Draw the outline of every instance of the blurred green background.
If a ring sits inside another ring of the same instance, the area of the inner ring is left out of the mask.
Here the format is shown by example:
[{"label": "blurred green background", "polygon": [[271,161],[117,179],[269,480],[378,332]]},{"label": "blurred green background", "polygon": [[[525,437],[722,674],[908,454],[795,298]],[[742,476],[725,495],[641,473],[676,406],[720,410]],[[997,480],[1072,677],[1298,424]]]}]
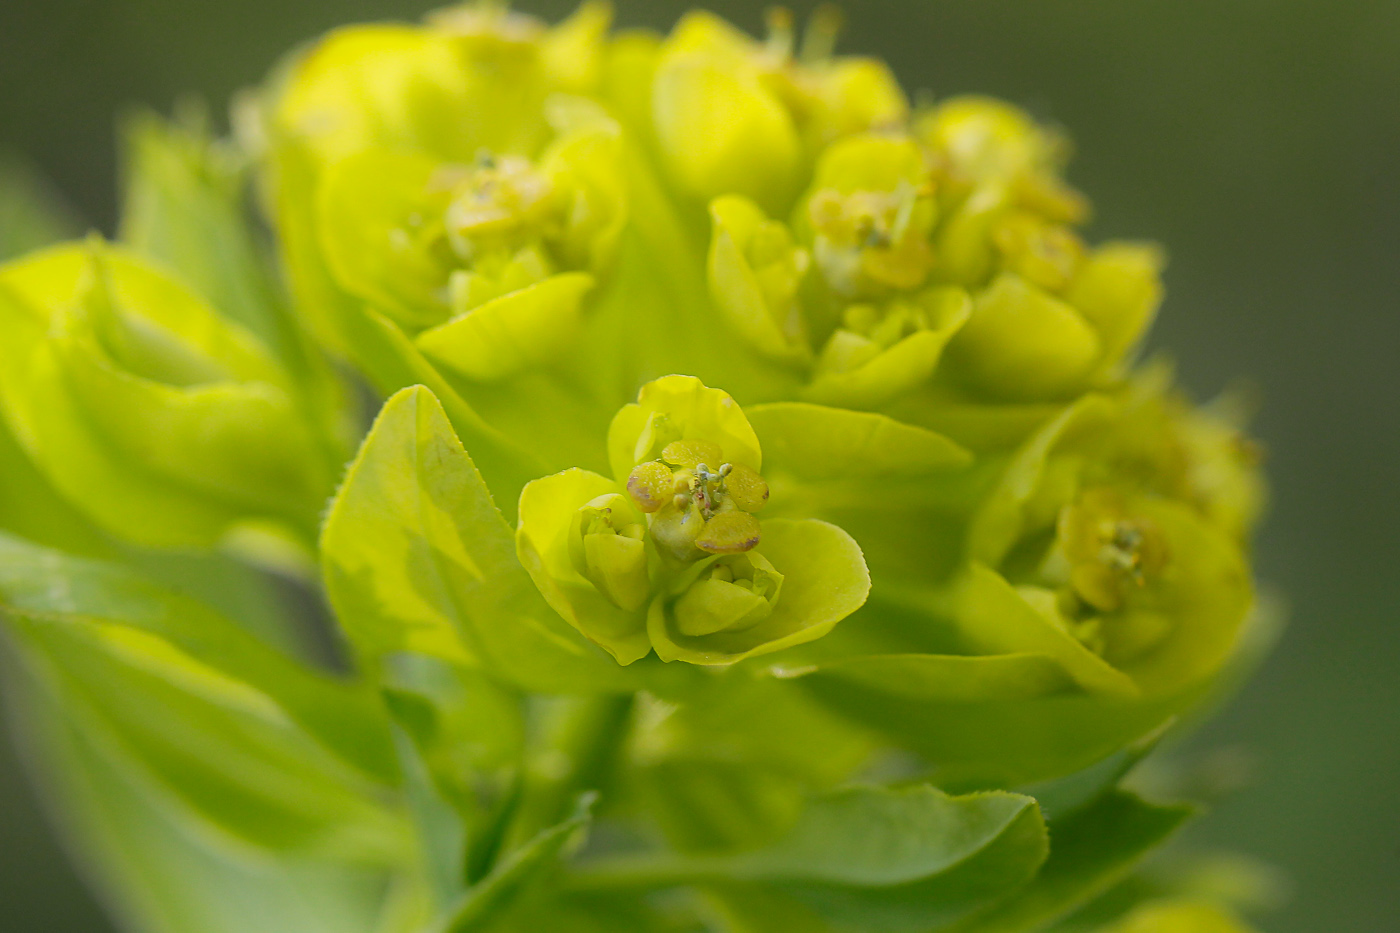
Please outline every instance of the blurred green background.
[{"label": "blurred green background", "polygon": [[[1186,386],[1205,398],[1242,376],[1261,386],[1265,403],[1256,428],[1268,447],[1276,500],[1257,555],[1260,575],[1286,592],[1293,621],[1279,650],[1236,702],[1192,741],[1196,751],[1243,748],[1253,757],[1253,786],[1223,801],[1192,833],[1195,843],[1241,849],[1284,868],[1291,880],[1291,901],[1262,924],[1274,932],[1395,931],[1400,910],[1400,743],[1400,373],[1400,1],[1395,0],[850,0],[843,49],[885,55],[906,85],[941,96],[970,90],[1003,96],[1069,128],[1079,145],[1071,176],[1097,203],[1093,236],[1152,237],[1170,249],[1169,299],[1153,343],[1173,350]],[[168,110],[178,95],[194,90],[220,108],[234,90],[259,79],[282,51],[326,28],[350,20],[418,17],[430,0],[222,0],[0,0],[0,151],[19,152],[47,175],[87,222],[110,233],[115,213],[114,117],[135,103]],[[0,931],[93,932],[109,928],[49,834],[8,746],[0,754]],[[688,4],[659,0],[617,0],[619,23],[666,28]],[[710,6],[756,32],[763,5],[715,1]],[[518,6],[554,18],[572,4],[537,0]]]}]

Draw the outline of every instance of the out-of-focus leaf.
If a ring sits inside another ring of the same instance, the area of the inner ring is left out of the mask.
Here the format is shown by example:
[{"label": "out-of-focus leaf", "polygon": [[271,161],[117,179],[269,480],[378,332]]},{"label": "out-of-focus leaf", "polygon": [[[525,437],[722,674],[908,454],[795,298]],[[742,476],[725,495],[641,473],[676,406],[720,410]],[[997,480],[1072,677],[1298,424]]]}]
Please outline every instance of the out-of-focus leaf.
[{"label": "out-of-focus leaf", "polygon": [[73,557],[0,533],[0,611],[98,618],[157,636],[192,659],[265,694],[320,742],[368,775],[387,783],[397,779],[386,718],[375,697],[366,689],[312,671],[258,640],[239,626],[192,599],[166,591],[119,565]]},{"label": "out-of-focus leaf", "polygon": [[762,404],[746,408],[746,413],[762,445],[767,461],[767,471],[788,471],[801,478],[831,480],[854,477],[862,478],[919,476],[932,471],[968,466],[972,458],[968,451],[947,438],[926,429],[901,423],[882,415],[797,402]]},{"label": "out-of-focus leaf", "polygon": [[525,726],[521,698],[482,673],[420,655],[404,655],[393,666],[393,685],[384,687],[384,700],[406,740],[400,743],[410,802],[419,820],[421,844],[430,851],[427,861],[441,900],[455,899],[466,884],[480,880],[497,856],[507,824],[518,804]]},{"label": "out-of-focus leaf", "polygon": [[993,565],[999,564],[1025,530],[1032,501],[1043,483],[1048,461],[1055,449],[1081,431],[1102,423],[1111,411],[1111,403],[1103,395],[1089,394],[1061,410],[1056,417],[1039,428],[1016,452],[1007,464],[997,485],[980,505],[969,532],[968,552],[972,558]]},{"label": "out-of-focus leaf", "polygon": [[1163,901],[1144,905],[1135,910],[1121,921],[1103,930],[1102,933],[1250,933],[1251,929],[1232,913],[1214,904],[1192,901]]},{"label": "out-of-focus leaf", "polygon": [[1046,656],[1034,654],[982,655],[866,655],[844,660],[780,668],[780,674],[795,677],[833,711],[875,729],[925,757],[935,768],[936,779],[945,786],[1010,787],[1061,777],[1091,766],[1167,722],[1177,711],[1191,707],[1207,694],[1202,685],[1161,698],[1138,699],[1090,695],[1066,686],[1063,668]]},{"label": "out-of-focus leaf", "polygon": [[745,409],[765,454],[765,475],[773,491],[769,508],[784,514],[825,514],[832,508],[848,511],[902,505],[929,488],[949,486],[946,477],[971,465],[973,457],[965,448],[940,434],[877,414],[796,402],[781,402],[751,406]]},{"label": "out-of-focus leaf", "polygon": [[289,337],[269,271],[252,236],[243,203],[243,169],[235,152],[211,140],[196,113],[190,112],[182,122],[168,122],[152,113],[142,113],[128,120],[124,128],[125,184],[120,239],[134,250],[174,270],[221,313],[244,326],[285,357]]},{"label": "out-of-focus leaf", "polygon": [[1083,904],[1126,875],[1146,854],[1167,839],[1194,811],[1190,806],[1155,806],[1127,792],[1115,791],[1100,796],[1093,805],[1076,811],[1049,825],[1053,844],[1050,859],[1032,882],[1000,903],[976,912],[948,929],[948,933],[1020,933],[1037,930]]},{"label": "out-of-focus leaf", "polygon": [[1132,769],[1155,749],[1165,733],[1175,724],[1175,720],[1169,720],[1164,725],[1091,766],[1073,774],[1064,777],[1019,788],[1021,792],[1035,797],[1042,810],[1052,822],[1066,817],[1083,807],[1093,804],[1099,797],[1113,789]]},{"label": "out-of-focus leaf", "polygon": [[112,534],[147,546],[208,546],[238,520],[259,518],[288,522],[309,532],[320,497],[330,485],[330,465],[313,446],[311,434],[294,403],[286,373],[247,331],[219,317],[203,300],[132,253],[106,246],[73,244],[45,250],[4,266],[0,276],[0,318],[6,331],[0,375],[0,403],[17,440],[53,485]]},{"label": "out-of-focus leaf", "polygon": [[650,697],[641,699],[630,751],[636,769],[637,796],[673,846],[686,852],[731,853],[772,843],[792,828],[801,814],[805,797],[837,787],[868,761],[875,745],[868,733],[842,720],[790,684],[739,665],[720,677],[708,677],[677,704]]},{"label": "out-of-focus leaf", "polygon": [[278,355],[302,391],[298,400],[311,414],[331,457],[339,464],[348,454],[346,441],[348,406],[345,390],[304,328],[291,318],[286,297],[274,277],[270,249],[259,239],[250,210],[245,162],[232,148],[209,137],[204,114],[189,107],[178,119],[169,122],[149,112],[136,115],[124,127],[125,183],[120,239],[135,251],[168,267],[201,294],[219,313],[249,329]]},{"label": "out-of-focus leaf", "polygon": [[497,381],[527,368],[542,368],[559,360],[577,345],[581,323],[581,302],[595,282],[589,274],[568,271],[497,297],[461,316],[421,334],[417,341],[419,348],[442,365],[473,380]]},{"label": "out-of-focus leaf", "polygon": [[150,631],[91,616],[6,608],[2,615],[25,663],[92,740],[138,775],[156,796],[217,835],[261,849],[367,864],[393,864],[404,854],[405,825],[377,787],[303,731],[269,695],[201,661]]},{"label": "out-of-focus leaf", "polygon": [[453,907],[443,922],[431,928],[434,933],[480,933],[497,928],[497,924],[519,899],[556,867],[558,858],[579,841],[580,834],[591,824],[594,795],[586,794],[580,800],[573,813],[563,821],[542,831],[522,846],[507,854],[490,874],[466,893],[460,903]]},{"label": "out-of-focus leaf", "polygon": [[482,668],[529,689],[548,693],[628,689],[629,682],[618,665],[572,630],[545,603],[515,556],[515,537],[497,509],[486,486],[433,394],[421,386],[402,390],[386,403],[333,503],[322,534],[323,569],[332,604],[358,655],[376,665],[393,652],[412,651]]},{"label": "out-of-focus leaf", "polygon": [[959,585],[957,617],[962,632],[972,650],[989,653],[1037,653],[1054,659],[1076,683],[1086,691],[1108,696],[1131,698],[1138,695],[1137,686],[1127,675],[1113,667],[1024,599],[1004,578],[982,564],[973,564]]},{"label": "out-of-focus leaf", "polygon": [[133,929],[161,933],[385,933],[407,930],[398,916],[413,917],[423,901],[406,877],[390,878],[381,870],[267,855],[231,848],[161,799],[100,741],[87,733],[69,709],[14,665],[7,695],[20,736],[42,774],[42,791],[51,815],[66,835],[77,858],[119,920]]},{"label": "out-of-focus leaf", "polygon": [[1063,692],[1071,688],[1072,682],[1061,667],[1046,655],[1031,653],[974,656],[921,654],[864,655],[826,661],[815,667],[779,668],[780,676],[839,681],[855,686],[873,689],[915,702],[973,703],[992,699],[1001,700],[1033,699]]},{"label": "out-of-focus leaf", "polygon": [[833,923],[835,927],[877,931],[922,931],[953,921],[1026,883],[1045,860],[1048,846],[1043,820],[1032,798],[1000,792],[951,797],[927,785],[900,789],[856,787],[817,798],[789,834],[767,848],[729,856],[627,856],[583,866],[575,882],[586,887],[611,888],[752,883],[770,887]]},{"label": "out-of-focus leaf", "polygon": [[0,485],[0,528],[70,552],[94,556],[110,556],[113,546],[88,518],[57,493],[45,477],[37,470],[6,425],[0,420],[0,475],[4,478]]}]

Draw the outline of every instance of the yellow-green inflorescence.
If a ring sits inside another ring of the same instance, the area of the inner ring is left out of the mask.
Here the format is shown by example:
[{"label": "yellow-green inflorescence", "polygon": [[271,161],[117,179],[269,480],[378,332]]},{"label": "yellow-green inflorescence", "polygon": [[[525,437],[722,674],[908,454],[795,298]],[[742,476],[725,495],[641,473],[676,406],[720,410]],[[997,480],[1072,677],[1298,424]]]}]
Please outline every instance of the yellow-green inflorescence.
[{"label": "yellow-green inflorescence", "polygon": [[[247,635],[205,637],[216,615],[116,574],[31,555],[0,576],[0,622],[20,652],[53,642],[33,671],[103,715],[69,717],[83,749],[89,722],[135,725],[117,744],[168,791],[191,778],[150,717],[190,706],[181,728],[231,767],[199,770],[182,806],[228,835],[301,860],[379,833],[350,816],[365,809],[393,829],[369,861],[350,855],[355,881],[395,893],[361,928],[699,929],[689,904],[735,928],[1045,928],[1104,885],[1104,866],[1061,842],[1093,835],[1123,868],[1184,818],[1113,787],[1164,727],[1246,673],[1270,635],[1251,580],[1251,541],[1266,495],[1238,396],[1191,404],[1166,365],[1137,355],[1162,299],[1162,251],[1148,243],[1087,241],[1088,202],[1065,182],[1066,138],[1010,104],[973,96],[914,103],[880,60],[834,54],[837,19],[823,7],[801,31],[780,11],[757,40],[707,12],[687,14],[668,35],[611,30],[611,10],[592,1],[554,27],[485,0],[432,14],[421,24],[348,25],[295,52],[237,111],[238,159],[201,126],[144,133],[119,246],[92,239],[0,264],[0,551],[23,554],[17,532],[171,575],[187,565],[223,579],[223,567],[145,553],[225,549],[311,581],[313,559],[356,668],[344,682],[297,680],[286,657],[263,662]],[[564,819],[570,797],[601,787],[607,820],[641,821],[591,841],[561,893],[545,884],[587,818]],[[1226,912],[1171,899],[1134,908],[1113,930],[1237,928]],[[609,857],[610,846],[664,837],[679,851]],[[649,887],[696,887],[651,919]],[[365,434],[365,386],[387,400]],[[266,268],[260,237],[270,229],[280,265]],[[245,217],[250,180],[268,224]],[[626,912],[589,915],[623,895]],[[849,787],[882,774],[896,786]]]},{"label": "yellow-green inflorescence", "polygon": [[817,639],[864,601],[870,581],[858,545],[838,527],[816,520],[761,520],[756,516],[768,499],[758,440],[742,411],[729,395],[688,376],[668,376],[643,386],[636,403],[625,406],[614,418],[607,442],[615,479],[575,468],[528,484],[521,496],[518,543],[522,559],[553,607],[625,665],[655,650],[660,658],[706,664],[727,663]]},{"label": "yellow-green inflorescence", "polygon": [[[1066,139],[1012,105],[976,96],[913,104],[882,62],[833,54],[835,20],[820,12],[800,36],[780,13],[760,41],[705,12],[686,15],[669,35],[611,30],[607,6],[589,2],[556,27],[491,4],[466,4],[412,24],[346,26],[293,55],[238,119],[295,308],[268,341],[244,332],[180,282],[218,286],[223,255],[170,272],[131,249],[70,245],[0,267],[0,317],[9,323],[0,372],[0,411],[26,458],[103,529],[149,547],[210,547],[245,525],[291,527],[307,542],[340,458],[330,420],[355,423],[329,356],[387,397],[422,384],[443,412],[430,444],[395,420],[377,452],[414,450],[413,468],[364,472],[404,501],[437,508],[479,478],[502,511],[434,518],[433,570],[397,568],[394,580],[453,578],[469,542],[494,541],[510,526],[530,600],[550,611],[550,636],[617,677],[641,677],[643,657],[724,666],[768,674],[976,784],[1062,775],[1111,753],[1200,699],[1223,670],[1242,661],[1253,605],[1248,543],[1264,499],[1255,452],[1230,405],[1192,406],[1161,364],[1140,365],[1136,351],[1162,300],[1160,249],[1143,243],[1086,241],[1087,201],[1065,182]],[[336,582],[363,597],[365,631],[416,625],[420,593],[390,598],[361,579],[374,561],[356,557]],[[431,615],[444,643],[467,616],[512,634],[511,597]],[[534,655],[467,645],[450,659]]]},{"label": "yellow-green inflorescence", "polygon": [[808,399],[851,407],[878,408],[933,380],[946,396],[1010,403],[1067,399],[1114,372],[1149,324],[1160,298],[1158,251],[1148,246],[1118,242],[1091,250],[1073,228],[1086,217],[1087,205],[1058,176],[1064,145],[1009,104],[965,97],[920,112],[910,122],[841,138],[820,153],[811,182],[787,219],[769,217],[751,198],[725,194],[711,202],[710,286],[718,309],[757,350],[806,374]]},{"label": "yellow-green inflorescence", "polygon": [[[1237,421],[1193,408],[1171,386],[1166,370],[1137,368],[1136,351],[1162,300],[1162,251],[1147,243],[1086,241],[1087,200],[1064,181],[1066,137],[1006,102],[967,96],[913,105],[882,62],[833,54],[835,19],[820,12],[800,36],[787,15],[775,14],[762,41],[705,12],[687,15],[668,36],[608,31],[608,12],[591,3],[557,27],[474,4],[430,19],[425,26],[357,27],[335,33],[294,62],[263,104],[269,186],[286,266],[310,314],[385,392],[421,380],[441,396],[472,455],[507,502],[519,491],[519,554],[555,611],[624,664],[647,656],[720,664],[786,648],[804,683],[849,714],[848,689],[874,694],[859,716],[948,757],[997,755],[886,706],[897,679],[868,673],[898,655],[925,692],[978,666],[987,732],[1030,730],[1038,712],[1012,723],[995,695],[1010,658],[1047,657],[1060,673],[1033,681],[1144,704],[1130,717],[1104,706],[1072,719],[1112,747],[1103,730],[1139,733],[1197,695],[1239,647],[1252,600],[1246,547],[1262,492]],[[817,644],[860,600],[813,611],[812,568],[833,579],[868,562],[874,581],[871,606]],[[515,459],[492,459],[503,438]]]}]

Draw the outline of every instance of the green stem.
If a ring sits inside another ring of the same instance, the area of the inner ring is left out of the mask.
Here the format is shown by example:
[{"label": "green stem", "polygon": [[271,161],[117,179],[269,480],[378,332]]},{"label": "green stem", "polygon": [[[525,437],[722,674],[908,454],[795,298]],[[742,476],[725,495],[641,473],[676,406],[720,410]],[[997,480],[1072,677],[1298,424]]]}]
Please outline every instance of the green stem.
[{"label": "green stem", "polygon": [[580,869],[569,871],[563,884],[571,891],[588,893],[654,889],[686,886],[727,878],[725,859],[689,858],[680,860],[662,855],[643,855],[639,856],[619,856],[592,861]]},{"label": "green stem", "polygon": [[633,699],[632,695],[608,695],[599,697],[574,698],[557,700],[538,746],[530,752],[520,803],[506,838],[505,852],[522,845],[543,830],[558,823],[568,816],[578,795],[583,791],[604,789],[608,783],[631,722]]}]

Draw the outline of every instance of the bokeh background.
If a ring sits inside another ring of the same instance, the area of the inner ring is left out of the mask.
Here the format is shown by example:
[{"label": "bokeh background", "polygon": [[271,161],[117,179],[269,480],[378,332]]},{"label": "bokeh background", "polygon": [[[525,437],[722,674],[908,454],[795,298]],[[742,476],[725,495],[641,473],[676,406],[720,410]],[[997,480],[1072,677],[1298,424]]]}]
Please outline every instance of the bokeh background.
[{"label": "bokeh background", "polygon": [[[1250,787],[1225,799],[1191,832],[1193,844],[1235,848],[1277,864],[1290,880],[1291,900],[1262,923],[1276,933],[1388,933],[1400,924],[1400,617],[1400,139],[1400,2],[1389,0],[849,0],[842,49],[883,54],[907,86],[945,95],[973,91],[1003,96],[1071,129],[1079,150],[1070,175],[1098,206],[1092,236],[1152,237],[1170,249],[1169,298],[1153,343],[1172,349],[1185,384],[1204,399],[1242,376],[1261,387],[1264,404],[1256,426],[1268,449],[1276,502],[1258,550],[1259,573],[1287,594],[1291,626],[1267,666],[1230,707],[1191,741],[1186,760],[1253,761]],[[331,26],[356,19],[417,18],[432,0],[0,0],[0,152],[17,153],[48,177],[86,224],[111,233],[115,217],[114,118],[135,104],[169,110],[177,97],[193,91],[220,109],[233,91],[258,80],[281,52]],[[0,752],[0,930],[97,933],[110,929],[46,828],[8,744]],[[688,2],[616,0],[620,24],[667,28]],[[763,4],[715,0],[709,6],[758,32]],[[571,3],[523,0],[517,6],[555,19]]]}]

